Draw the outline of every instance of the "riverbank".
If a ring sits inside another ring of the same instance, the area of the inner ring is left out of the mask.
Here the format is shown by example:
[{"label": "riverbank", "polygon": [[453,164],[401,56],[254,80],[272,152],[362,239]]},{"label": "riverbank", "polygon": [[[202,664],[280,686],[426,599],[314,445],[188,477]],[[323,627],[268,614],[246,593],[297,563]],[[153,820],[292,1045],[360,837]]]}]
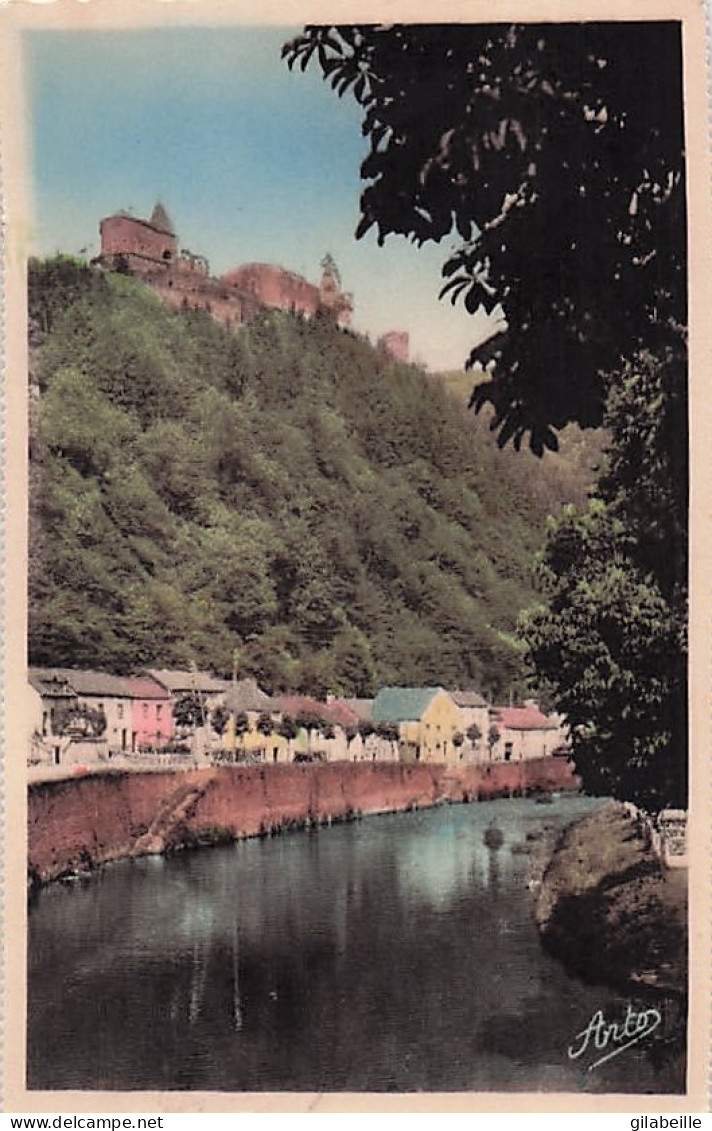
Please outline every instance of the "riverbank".
[{"label": "riverbank", "polygon": [[543,876],[536,911],[537,922],[544,946],[573,972],[588,981],[605,983],[627,992],[664,994],[683,999],[687,991],[687,869],[664,870],[623,805],[612,803],[570,826],[561,836]]},{"label": "riverbank", "polygon": [[293,829],[326,825],[370,814],[407,811],[445,803],[459,803],[579,788],[573,769],[565,759],[549,758],[526,762],[460,766],[389,763],[349,763],[210,767],[185,771],[139,772],[109,770],[81,777],[31,783],[28,788],[28,864],[30,885],[39,885],[67,875],[89,871],[109,861],[258,836],[274,835]]}]

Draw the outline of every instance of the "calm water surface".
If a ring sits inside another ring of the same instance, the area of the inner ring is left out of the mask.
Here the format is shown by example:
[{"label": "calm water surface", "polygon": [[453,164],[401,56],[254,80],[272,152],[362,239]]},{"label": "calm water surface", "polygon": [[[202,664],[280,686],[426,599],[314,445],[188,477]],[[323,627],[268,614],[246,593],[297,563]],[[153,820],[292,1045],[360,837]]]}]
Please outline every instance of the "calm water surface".
[{"label": "calm water surface", "polygon": [[[111,865],[77,886],[55,885],[41,893],[30,908],[29,963],[28,1083],[31,1088],[254,1090],[540,1090],[653,1092],[675,1090],[660,1039],[656,1034],[589,1073],[590,1056],[571,1061],[566,1051],[599,1007],[610,1021],[624,1019],[628,999],[610,991],[582,984],[542,951],[533,921],[533,897],[527,885],[532,857],[512,849],[547,824],[559,828],[600,803],[580,798],[563,798],[545,807],[525,798],[372,818],[322,831]],[[487,849],[482,835],[493,822],[505,836],[501,849]],[[679,1022],[670,1003],[658,1002],[667,1030]]]}]

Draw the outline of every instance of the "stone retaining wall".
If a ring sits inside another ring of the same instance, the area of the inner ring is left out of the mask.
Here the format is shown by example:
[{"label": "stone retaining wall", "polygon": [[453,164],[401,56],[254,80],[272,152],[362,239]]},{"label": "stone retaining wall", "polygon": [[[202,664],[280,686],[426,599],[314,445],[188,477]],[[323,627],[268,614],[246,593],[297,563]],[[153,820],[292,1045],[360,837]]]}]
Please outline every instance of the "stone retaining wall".
[{"label": "stone retaining wall", "polygon": [[190,845],[276,833],[294,827],[351,819],[365,814],[408,810],[448,802],[466,802],[539,790],[555,791],[579,787],[572,767],[565,759],[549,758],[525,763],[466,766],[341,763],[318,765],[231,766],[202,768],[189,771],[119,772],[94,773],[85,777],[35,782],[28,787],[28,863],[32,882],[44,883],[72,871],[88,869],[111,860]]}]

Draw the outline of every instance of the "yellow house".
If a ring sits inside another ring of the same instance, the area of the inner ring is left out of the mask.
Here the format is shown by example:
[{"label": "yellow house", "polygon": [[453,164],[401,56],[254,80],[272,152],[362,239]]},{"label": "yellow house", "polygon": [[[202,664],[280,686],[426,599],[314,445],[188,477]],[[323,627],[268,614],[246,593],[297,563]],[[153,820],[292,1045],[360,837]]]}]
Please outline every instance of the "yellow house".
[{"label": "yellow house", "polygon": [[390,724],[398,728],[400,760],[407,762],[443,762],[455,764],[460,762],[462,731],[462,718],[459,708],[447,691],[440,687],[411,688],[405,687],[385,687],[378,692],[373,705],[373,721],[375,725]]},{"label": "yellow house", "polygon": [[[234,683],[225,694],[225,708],[229,714],[222,738],[223,748],[235,754],[246,754],[267,763],[287,762],[291,760],[288,740],[279,733],[280,714],[271,698],[259,688],[255,680],[247,678]],[[271,729],[266,733],[267,728],[260,725],[268,719],[271,721]]]}]

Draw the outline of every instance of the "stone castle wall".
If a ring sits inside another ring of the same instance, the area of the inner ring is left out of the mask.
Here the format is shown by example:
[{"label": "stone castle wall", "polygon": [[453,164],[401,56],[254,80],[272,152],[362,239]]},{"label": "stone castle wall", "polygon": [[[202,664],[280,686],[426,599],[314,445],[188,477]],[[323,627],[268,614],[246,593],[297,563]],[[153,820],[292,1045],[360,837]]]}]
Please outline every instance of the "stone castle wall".
[{"label": "stone castle wall", "polygon": [[148,223],[131,217],[118,215],[105,218],[100,222],[101,246],[102,257],[110,257],[123,255],[140,257],[166,264],[175,258],[177,253],[177,243],[175,235],[158,230]]},{"label": "stone castle wall", "polygon": [[261,305],[301,314],[308,318],[315,316],[320,306],[320,292],[318,287],[310,283],[305,279],[278,266],[266,264],[247,264],[232,271],[222,277],[222,282],[253,296]]},{"label": "stone castle wall", "polygon": [[179,259],[166,271],[157,268],[139,273],[142,279],[150,286],[165,305],[173,309],[203,309],[228,328],[240,326],[252,320],[260,309],[260,304],[255,298],[208,276],[204,268],[185,259]]}]

